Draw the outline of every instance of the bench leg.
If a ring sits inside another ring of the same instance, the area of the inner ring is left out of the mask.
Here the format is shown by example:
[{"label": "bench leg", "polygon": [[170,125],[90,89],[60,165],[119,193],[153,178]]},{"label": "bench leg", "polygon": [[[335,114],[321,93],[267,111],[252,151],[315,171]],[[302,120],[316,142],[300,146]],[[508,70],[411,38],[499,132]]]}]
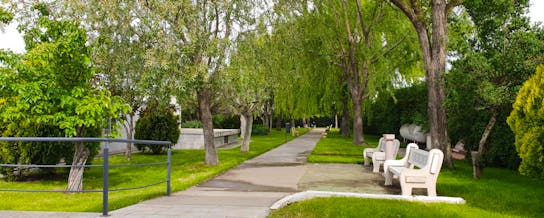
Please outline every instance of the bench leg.
[{"label": "bench leg", "polygon": [[388,186],[392,185],[393,175],[392,173],[385,169],[383,170],[385,170],[384,174],[385,180],[385,184],[383,185]]},{"label": "bench leg", "polygon": [[368,148],[367,148],[363,150],[364,166],[369,166],[370,164],[370,160],[367,154],[367,152],[369,152]]},{"label": "bench leg", "polygon": [[380,165],[379,161],[375,161],[377,162],[373,162],[373,172],[375,173],[379,173]]},{"label": "bench leg", "polygon": [[432,186],[427,188],[427,192],[428,196],[433,196],[433,197],[437,196],[436,190],[436,186]]},{"label": "bench leg", "polygon": [[406,186],[402,186],[401,184],[402,194],[404,196],[408,196],[412,195],[412,187],[407,185]]}]

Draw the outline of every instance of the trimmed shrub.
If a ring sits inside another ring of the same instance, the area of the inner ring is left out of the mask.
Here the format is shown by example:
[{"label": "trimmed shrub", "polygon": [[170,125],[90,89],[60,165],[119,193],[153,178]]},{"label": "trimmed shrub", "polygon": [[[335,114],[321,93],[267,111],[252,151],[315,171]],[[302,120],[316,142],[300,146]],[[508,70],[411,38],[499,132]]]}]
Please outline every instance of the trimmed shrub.
[{"label": "trimmed shrub", "polygon": [[[178,141],[180,133],[176,117],[170,109],[155,110],[155,107],[148,107],[148,110],[144,111],[142,115],[136,123],[135,132],[135,139],[150,140],[169,141],[174,144]],[[160,154],[168,145],[137,144],[135,145],[139,151],[144,151],[148,149],[154,154]]]},{"label": "trimmed shrub", "polygon": [[201,121],[197,120],[188,120],[190,121],[186,121],[181,124],[181,128],[202,128],[202,126]]},{"label": "trimmed shrub", "polygon": [[[0,163],[23,164],[41,164],[54,165],[59,163],[63,158],[66,164],[71,164],[74,153],[74,144],[62,142],[2,142],[0,145]],[[2,134],[3,137],[64,137],[64,131],[58,127],[47,125],[39,125],[32,123],[25,124],[23,123],[9,123],[5,128]],[[54,168],[41,168],[37,169],[16,167],[0,167],[0,173],[4,175],[8,181],[18,181],[23,180],[32,174],[32,176],[44,177],[53,175],[58,171]],[[88,165],[98,152],[99,143],[86,143],[90,151]],[[100,136],[100,130],[87,128],[85,136]],[[63,173],[68,173],[65,169]]]},{"label": "trimmed shrub", "polygon": [[220,114],[216,115],[213,115],[212,119],[214,128],[221,129],[239,129],[240,127],[240,116],[234,115],[227,115]]},{"label": "trimmed shrub", "polygon": [[515,136],[515,145],[519,155],[522,160],[519,168],[520,174],[538,178],[544,178],[544,90],[544,65],[538,66],[535,74],[525,82],[519,92],[515,102],[513,105],[513,109],[507,121]]},{"label": "trimmed shrub", "polygon": [[252,133],[250,134],[255,135],[268,135],[269,133],[269,129],[264,126],[265,125],[259,124],[254,124],[252,127]]}]

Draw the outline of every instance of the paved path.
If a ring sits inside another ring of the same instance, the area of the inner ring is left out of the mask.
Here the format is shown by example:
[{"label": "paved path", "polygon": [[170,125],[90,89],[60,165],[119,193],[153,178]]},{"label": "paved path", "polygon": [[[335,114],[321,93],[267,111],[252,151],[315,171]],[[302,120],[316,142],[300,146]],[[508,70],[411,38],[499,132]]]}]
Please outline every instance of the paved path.
[{"label": "paved path", "polygon": [[[203,183],[180,192],[174,193],[168,197],[160,197],[146,201],[110,212],[111,217],[214,217],[265,217],[269,212],[270,206],[283,197],[296,192],[307,190],[342,191],[369,193],[399,193],[401,190],[387,189],[383,186],[383,178],[378,174],[373,174],[370,169],[354,164],[306,164],[306,159],[320,139],[323,129],[315,129],[299,137],[253,159],[247,161],[239,166]],[[0,211],[0,217],[99,217],[100,213],[65,213]]]},{"label": "paved path", "polygon": [[111,217],[264,217],[268,214],[270,206],[279,199],[298,190],[297,184],[306,171],[306,157],[313,149],[320,138],[321,130],[314,130],[277,148],[245,162],[236,168],[230,170],[223,174],[185,191],[178,192],[169,197],[161,197],[110,212]]}]

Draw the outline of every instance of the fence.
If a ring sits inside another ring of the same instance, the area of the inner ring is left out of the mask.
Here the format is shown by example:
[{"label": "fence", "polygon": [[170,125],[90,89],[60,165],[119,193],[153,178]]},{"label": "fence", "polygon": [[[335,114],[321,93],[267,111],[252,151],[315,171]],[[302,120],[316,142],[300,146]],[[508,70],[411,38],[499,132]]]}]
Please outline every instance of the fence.
[{"label": "fence", "polygon": [[[112,191],[119,191],[139,189],[166,183],[166,195],[169,196],[171,191],[171,147],[172,143],[168,141],[138,140],[104,138],[72,138],[50,137],[0,137],[0,141],[13,142],[105,142],[106,144],[103,149],[103,165],[46,165],[24,164],[0,164],[0,166],[7,167],[17,167],[40,168],[60,168],[83,167],[103,167],[103,190],[92,190],[70,191],[71,192],[102,192],[103,196],[103,203],[102,216],[108,216],[108,194]],[[113,142],[162,145],[170,145],[167,151],[167,162],[159,162],[140,164],[109,164],[109,143]],[[127,166],[131,167],[140,166],[163,165],[161,164],[167,164],[167,171],[166,180],[154,183],[136,187],[117,189],[109,189],[109,168],[119,166]],[[68,192],[65,190],[35,190],[13,189],[0,189],[0,191],[17,192]]]}]

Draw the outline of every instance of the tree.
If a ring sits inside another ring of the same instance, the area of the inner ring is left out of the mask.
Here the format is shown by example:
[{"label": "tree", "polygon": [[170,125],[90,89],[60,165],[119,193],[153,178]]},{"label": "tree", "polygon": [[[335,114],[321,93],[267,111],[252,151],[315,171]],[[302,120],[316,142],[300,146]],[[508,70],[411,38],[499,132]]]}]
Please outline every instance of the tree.
[{"label": "tree", "polygon": [[[117,118],[121,112],[127,113],[130,109],[117,97],[112,97],[108,91],[92,85],[95,74],[90,61],[90,50],[85,44],[87,40],[86,32],[75,23],[64,20],[57,21],[48,18],[49,11],[44,4],[34,6],[41,14],[34,26],[30,26],[25,33],[26,53],[20,59],[1,61],[7,65],[9,72],[0,74],[0,81],[2,85],[1,96],[7,100],[0,108],[0,115],[5,121],[16,122],[32,122],[57,126],[62,129],[67,137],[98,136],[96,130],[101,130],[110,118]],[[82,191],[82,180],[84,168],[80,165],[85,165],[91,152],[88,146],[81,142],[77,142],[69,175],[67,191]]]},{"label": "tree", "polygon": [[426,82],[428,93],[428,106],[427,110],[430,128],[431,142],[433,148],[440,148],[445,154],[444,162],[448,167],[453,168],[453,164],[451,156],[451,147],[448,135],[446,115],[446,111],[443,105],[445,98],[445,90],[443,86],[443,77],[445,72],[447,33],[447,17],[454,7],[462,3],[463,0],[452,0],[448,1],[444,0],[389,0],[396,6],[406,15],[416,30],[418,37],[422,53],[426,78]]},{"label": "tree", "polygon": [[[291,25],[291,29],[285,30],[278,28],[277,32],[289,38],[286,43],[292,42],[283,48],[287,67],[284,71],[288,72],[282,89],[275,97],[294,105],[286,110],[291,113],[313,113],[330,116],[331,109],[342,110],[344,124],[348,120],[347,106],[350,102],[353,113],[354,138],[353,143],[358,144],[364,143],[362,119],[362,105],[364,101],[379,91],[387,91],[387,87],[392,85],[391,81],[398,71],[402,74],[415,71],[419,66],[412,61],[419,59],[418,54],[410,43],[415,36],[411,30],[408,21],[394,8],[381,1],[359,1],[355,2],[343,1],[313,1],[312,7],[296,7],[284,17],[292,18],[287,23]],[[291,94],[296,93],[295,99],[281,93]],[[350,99],[345,99],[346,93]],[[345,131],[348,125],[343,125]]]},{"label": "tree", "polygon": [[[232,57],[232,60],[228,69],[224,71],[225,84],[223,85],[225,97],[229,109],[240,116],[241,122],[241,136],[243,140],[241,147],[241,152],[249,152],[249,145],[253,123],[253,116],[255,112],[266,104],[269,96],[267,92],[266,85],[265,71],[267,70],[263,55],[265,41],[269,37],[266,35],[259,36],[254,33],[248,33],[238,36],[241,37],[238,41],[237,45]],[[266,122],[263,123],[268,126]]]},{"label": "tree", "polygon": [[[515,2],[498,0],[485,2],[477,1],[465,2],[466,11],[474,25],[473,29],[466,28],[470,40],[460,39],[463,44],[456,43],[454,48],[461,51],[457,53],[460,58],[452,63],[453,68],[447,76],[448,96],[446,103],[452,128],[452,137],[463,140],[471,149],[471,144],[477,145],[477,151],[472,153],[475,180],[480,178],[486,165],[491,164],[491,159],[495,156],[504,155],[497,152],[497,147],[501,147],[509,153],[514,153],[514,149],[510,146],[513,140],[494,134],[494,132],[513,137],[505,123],[506,117],[510,114],[516,93],[523,82],[530,76],[537,65],[543,59],[544,46],[541,36],[542,32],[537,28],[530,28],[528,18],[523,15],[529,1],[521,1]],[[512,162],[508,156],[499,158],[504,162]],[[487,151],[491,149],[495,149],[495,153]],[[466,21],[459,20],[459,24]]]},{"label": "tree", "polygon": [[508,118],[508,123],[515,135],[515,141],[516,149],[522,160],[519,170],[521,174],[538,178],[544,178],[544,151],[543,147],[544,143],[544,93],[543,89],[544,85],[544,65],[539,65],[536,70],[536,74],[530,77],[523,85],[514,103],[512,112]]},{"label": "tree", "polygon": [[[89,40],[92,51],[93,64],[100,75],[100,81],[113,95],[122,97],[131,108],[131,112],[122,116],[126,137],[130,139],[134,139],[136,116],[144,104],[144,98],[153,94],[151,83],[161,80],[149,74],[158,73],[156,67],[148,65],[146,60],[148,55],[153,52],[153,47],[158,47],[155,34],[157,30],[149,22],[149,18],[145,17],[146,13],[142,10],[132,1],[67,1],[82,5],[80,13],[85,14],[84,23],[88,24],[87,31],[96,33],[99,35]],[[125,159],[130,161],[133,143],[127,143],[125,153]]]},{"label": "tree", "polygon": [[252,21],[249,16],[253,1],[228,1],[224,0],[218,1],[185,1],[148,1],[142,2],[143,6],[160,19],[156,21],[166,27],[161,34],[164,40],[160,43],[165,43],[169,48],[166,55],[168,62],[172,64],[172,81],[175,85],[175,91],[177,99],[183,99],[183,95],[191,95],[195,89],[198,102],[204,137],[205,157],[207,165],[218,165],[219,161],[214,142],[214,138],[211,108],[217,95],[217,88],[220,83],[220,73],[225,67],[228,61],[227,57],[231,48],[230,43],[239,30],[245,30],[247,24]]}]

